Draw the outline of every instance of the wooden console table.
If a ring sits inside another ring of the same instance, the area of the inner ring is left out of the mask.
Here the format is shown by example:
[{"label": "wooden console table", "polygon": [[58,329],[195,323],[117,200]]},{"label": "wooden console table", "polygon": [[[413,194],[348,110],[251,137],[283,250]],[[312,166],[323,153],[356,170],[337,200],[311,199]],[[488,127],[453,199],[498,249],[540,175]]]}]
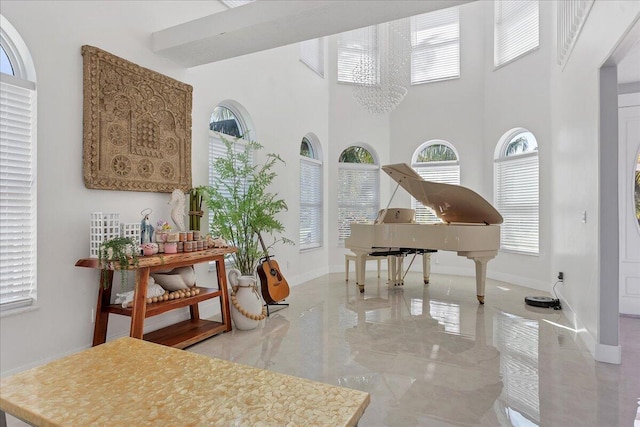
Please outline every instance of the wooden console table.
[{"label": "wooden console table", "polygon": [[[195,252],[172,254],[161,254],[149,256],[141,256],[137,267],[130,267],[129,270],[135,270],[135,283],[133,304],[131,308],[124,308],[118,304],[110,304],[113,285],[114,265],[108,270],[103,270],[100,261],[95,258],[81,259],[76,262],[76,266],[100,269],[99,291],[97,301],[93,341],[93,346],[105,343],[106,339],[109,314],[113,313],[131,317],[130,337],[142,339],[181,349],[196,343],[221,332],[232,331],[224,259],[225,254],[235,252],[237,248],[213,248]],[[200,293],[194,296],[147,304],[146,298],[149,276],[151,272],[192,265],[212,261],[216,262],[218,289],[200,287]],[[190,319],[143,335],[145,318],[188,306],[190,310]],[[198,303],[216,297],[220,298],[222,322],[200,319]],[[104,278],[109,285],[106,289],[102,286]]]},{"label": "wooden console table", "polygon": [[176,349],[128,337],[123,337],[0,380],[0,425],[6,425],[5,412],[36,426],[323,426],[355,426],[370,402],[370,395],[366,392],[313,381]]}]

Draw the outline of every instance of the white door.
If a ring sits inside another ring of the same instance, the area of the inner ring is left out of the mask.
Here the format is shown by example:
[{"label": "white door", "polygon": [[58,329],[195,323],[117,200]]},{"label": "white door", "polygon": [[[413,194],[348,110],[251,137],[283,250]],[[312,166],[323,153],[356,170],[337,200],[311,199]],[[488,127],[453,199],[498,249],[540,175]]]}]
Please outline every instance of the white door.
[{"label": "white door", "polygon": [[635,181],[636,170],[640,169],[640,102],[639,104],[640,94],[634,94],[626,98],[619,109],[619,188],[620,242],[620,260],[619,307],[620,313],[640,316],[640,225],[639,220],[636,216]]}]

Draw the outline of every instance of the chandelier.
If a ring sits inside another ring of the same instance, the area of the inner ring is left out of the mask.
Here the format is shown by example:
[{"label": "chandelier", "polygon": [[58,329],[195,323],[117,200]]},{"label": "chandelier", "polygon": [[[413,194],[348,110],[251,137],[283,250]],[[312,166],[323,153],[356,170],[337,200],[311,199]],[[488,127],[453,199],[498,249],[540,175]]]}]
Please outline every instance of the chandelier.
[{"label": "chandelier", "polygon": [[411,43],[409,38],[410,26],[409,19],[402,19],[377,25],[377,31],[372,32],[370,37],[375,39],[366,43],[371,49],[362,52],[358,65],[354,68],[353,80],[354,78],[353,97],[358,103],[370,112],[376,114],[388,113],[396,107],[404,98],[407,93],[407,89],[410,84],[410,73]]}]

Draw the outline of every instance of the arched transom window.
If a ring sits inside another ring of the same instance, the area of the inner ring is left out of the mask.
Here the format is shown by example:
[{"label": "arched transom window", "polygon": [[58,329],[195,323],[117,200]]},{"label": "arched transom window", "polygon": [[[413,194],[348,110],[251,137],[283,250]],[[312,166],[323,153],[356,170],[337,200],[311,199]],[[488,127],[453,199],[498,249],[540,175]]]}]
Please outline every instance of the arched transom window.
[{"label": "arched transom window", "polygon": [[496,148],[494,164],[494,194],[495,206],[505,219],[501,227],[501,250],[534,255],[539,254],[539,168],[538,145],[535,136],[529,131],[523,128],[516,128],[504,134]]},{"label": "arched transom window", "polygon": [[318,139],[312,134],[308,134],[302,140],[300,147],[300,190],[299,243],[300,250],[305,250],[322,247],[323,214],[322,160],[320,145]]},{"label": "arched transom window", "polygon": [[[432,140],[424,143],[414,152],[412,163],[413,168],[424,180],[436,182],[459,185],[460,181],[460,168],[458,155],[453,145],[446,141],[440,140]],[[426,207],[412,196],[411,201],[411,206],[416,212],[415,220],[419,223],[436,223],[441,221],[433,212],[430,208]]]},{"label": "arched transom window", "polygon": [[344,245],[344,240],[350,235],[350,223],[369,223],[376,219],[379,208],[379,165],[372,150],[362,145],[354,145],[345,149],[339,156],[338,197],[338,234],[339,242]]}]

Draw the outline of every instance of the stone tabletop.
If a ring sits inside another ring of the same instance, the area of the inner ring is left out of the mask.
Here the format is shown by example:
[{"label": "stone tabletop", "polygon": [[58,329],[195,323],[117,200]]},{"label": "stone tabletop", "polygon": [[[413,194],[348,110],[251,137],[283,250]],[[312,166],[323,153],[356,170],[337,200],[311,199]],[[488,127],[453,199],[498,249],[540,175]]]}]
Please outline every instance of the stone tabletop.
[{"label": "stone tabletop", "polygon": [[81,426],[98,425],[121,426],[145,425],[172,426],[355,426],[370,401],[369,393],[295,377],[175,349],[136,339],[127,336],[0,380],[0,409],[34,425],[43,426]]}]

